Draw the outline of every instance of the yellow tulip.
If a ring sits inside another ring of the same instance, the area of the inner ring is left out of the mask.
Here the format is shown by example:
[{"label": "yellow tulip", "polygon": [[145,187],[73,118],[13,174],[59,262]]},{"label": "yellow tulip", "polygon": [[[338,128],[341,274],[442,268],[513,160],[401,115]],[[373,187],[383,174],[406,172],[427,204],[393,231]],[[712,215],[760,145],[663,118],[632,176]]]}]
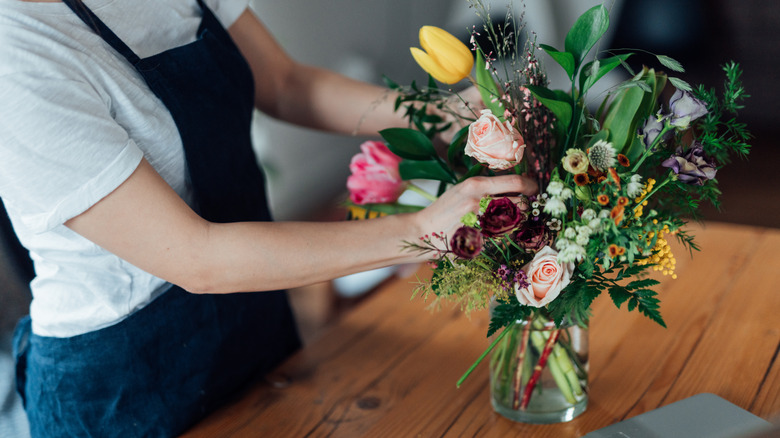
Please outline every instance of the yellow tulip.
[{"label": "yellow tulip", "polygon": [[436,79],[443,83],[452,84],[456,83],[468,76],[473,68],[474,60],[472,53],[467,46],[445,30],[432,26],[423,26],[419,32],[420,44],[424,50],[415,47],[409,48],[415,60],[422,68]]}]

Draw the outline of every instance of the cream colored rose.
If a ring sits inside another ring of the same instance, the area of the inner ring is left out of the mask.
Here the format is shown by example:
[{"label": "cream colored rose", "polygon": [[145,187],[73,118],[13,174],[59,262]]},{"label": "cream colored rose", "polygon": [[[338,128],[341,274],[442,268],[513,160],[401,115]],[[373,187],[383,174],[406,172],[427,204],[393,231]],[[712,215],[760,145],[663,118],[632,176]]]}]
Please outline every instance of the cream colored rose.
[{"label": "cream colored rose", "polygon": [[587,172],[590,163],[586,153],[579,149],[568,149],[562,160],[562,165],[565,170],[573,174],[582,174]]},{"label": "cream colored rose", "polygon": [[535,255],[534,259],[522,268],[527,276],[527,287],[520,287],[519,283],[515,285],[516,297],[521,304],[536,307],[542,307],[554,300],[569,283],[574,269],[574,263],[558,264],[558,252],[547,246]]},{"label": "cream colored rose", "polygon": [[483,110],[481,116],[469,126],[467,143],[464,151],[466,155],[470,156],[494,170],[503,170],[511,168],[520,162],[523,156],[525,145],[522,136],[513,128],[509,122],[502,123],[490,110]]}]

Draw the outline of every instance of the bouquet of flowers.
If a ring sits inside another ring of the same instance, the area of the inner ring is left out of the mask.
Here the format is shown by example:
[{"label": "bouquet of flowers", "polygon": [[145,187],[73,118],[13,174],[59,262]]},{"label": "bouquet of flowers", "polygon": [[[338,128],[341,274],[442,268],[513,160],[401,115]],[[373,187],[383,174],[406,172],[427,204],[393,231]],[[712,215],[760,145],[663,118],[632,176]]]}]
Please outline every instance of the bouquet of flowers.
[{"label": "bouquet of flowers", "polygon": [[[505,415],[527,421],[549,422],[572,418],[584,409],[587,398],[587,357],[581,351],[586,341],[578,330],[587,327],[592,301],[606,291],[616,306],[636,310],[665,327],[650,269],[675,278],[675,259],[667,241],[674,237],[692,253],[697,247],[692,236],[684,230],[687,219],[698,219],[698,207],[703,201],[718,205],[717,171],[734,157],[748,154],[750,133],[734,118],[745,95],[736,62],[723,66],[726,78],[722,93],[700,86],[694,88],[676,75],[685,72],[680,64],[667,56],[654,56],[663,71],[647,66],[636,72],[626,62],[634,53],[591,53],[609,25],[608,10],[598,5],[580,16],[566,36],[563,51],[525,37],[523,25],[508,12],[504,23],[495,24],[481,0],[468,0],[485,23],[482,29],[473,29],[470,48],[442,29],[426,26],[420,30],[421,49],[411,48],[413,57],[430,76],[427,86],[403,87],[388,80],[389,87],[399,92],[395,108],[404,109],[411,127],[381,131],[384,142],[368,142],[350,164],[353,173],[348,182],[352,202],[374,212],[390,213],[418,208],[397,203],[398,196],[407,189],[425,193],[414,184],[416,180],[437,180],[438,192],[425,195],[433,199],[451,186],[474,176],[513,172],[532,176],[539,184],[538,196],[483,199],[479,210],[462,218],[463,225],[451,237],[434,232],[417,242],[406,242],[407,249],[431,254],[432,278],[420,282],[414,292],[437,302],[455,302],[467,311],[490,308],[489,348],[466,373],[458,385],[492,349],[491,374],[494,407]],[[436,83],[455,84],[468,77],[480,92],[484,109],[463,113],[451,109],[458,94]],[[571,82],[567,90],[550,89],[543,64],[536,56],[544,50]],[[617,68],[628,78],[595,99],[588,94],[599,80]],[[441,154],[434,145],[434,136],[451,128],[452,116],[466,124]],[[536,419],[522,416],[537,400],[541,411],[565,410],[565,416]],[[550,373],[551,389],[542,388],[543,373]],[[449,121],[440,115],[452,113]]]}]

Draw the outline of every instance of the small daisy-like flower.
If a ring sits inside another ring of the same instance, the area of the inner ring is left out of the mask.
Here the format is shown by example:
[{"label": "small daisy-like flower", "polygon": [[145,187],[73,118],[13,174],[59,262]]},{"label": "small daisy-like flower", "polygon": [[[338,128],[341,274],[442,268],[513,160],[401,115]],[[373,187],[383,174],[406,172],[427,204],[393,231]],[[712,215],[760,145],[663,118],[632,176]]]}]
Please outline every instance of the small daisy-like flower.
[{"label": "small daisy-like flower", "polygon": [[605,205],[609,204],[609,199],[608,195],[604,194],[601,194],[597,196],[597,200],[601,205]]},{"label": "small daisy-like flower", "polygon": [[588,156],[590,163],[596,170],[605,171],[609,168],[613,167],[617,164],[616,157],[617,154],[612,144],[603,140],[599,140],[588,150]]},{"label": "small daisy-like flower", "polygon": [[562,223],[560,219],[556,218],[553,218],[546,222],[547,227],[552,231],[560,231],[562,227]]},{"label": "small daisy-like flower", "polygon": [[628,167],[630,164],[630,160],[623,154],[618,154],[617,157],[618,164],[623,167]]},{"label": "small daisy-like flower", "polygon": [[627,197],[623,196],[622,196],[618,198],[617,203],[618,206],[623,207],[627,206],[629,204],[629,200]]},{"label": "small daisy-like flower", "polygon": [[544,212],[551,214],[553,216],[561,216],[566,213],[567,209],[563,201],[557,198],[552,198],[547,201],[544,208]]},{"label": "small daisy-like flower", "polygon": [[532,211],[532,215],[535,217],[537,217],[539,216],[541,212],[538,208],[534,208]]},{"label": "small daisy-like flower", "polygon": [[579,186],[584,186],[591,182],[590,181],[590,180],[587,173],[579,173],[581,174],[576,174],[574,177],[574,182]]},{"label": "small daisy-like flower", "polygon": [[608,250],[609,256],[612,258],[614,258],[619,255],[619,249],[618,245],[614,244],[610,244],[612,245],[609,245]]}]

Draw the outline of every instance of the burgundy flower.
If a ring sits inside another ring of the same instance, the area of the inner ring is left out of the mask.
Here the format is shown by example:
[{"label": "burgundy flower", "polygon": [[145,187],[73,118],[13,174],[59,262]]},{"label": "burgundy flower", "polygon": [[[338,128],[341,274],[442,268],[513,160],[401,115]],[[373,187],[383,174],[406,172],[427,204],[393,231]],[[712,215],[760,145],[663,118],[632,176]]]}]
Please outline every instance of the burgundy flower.
[{"label": "burgundy flower", "polygon": [[551,244],[553,239],[553,235],[545,224],[545,219],[541,217],[526,221],[516,234],[514,239],[516,244],[527,251],[536,252]]},{"label": "burgundy flower", "polygon": [[525,219],[525,216],[518,206],[508,198],[497,198],[491,200],[482,216],[480,218],[480,224],[483,234],[490,237],[504,234],[516,228],[521,221]]},{"label": "burgundy flower", "polygon": [[703,185],[705,181],[713,179],[716,173],[715,161],[704,154],[703,147],[698,141],[694,141],[689,149],[683,153],[679,148],[674,155],[661,163],[663,167],[671,168],[677,175],[678,179],[688,184],[697,185]]},{"label": "burgundy flower", "polygon": [[450,245],[452,252],[457,256],[464,259],[472,259],[478,255],[482,251],[483,245],[483,239],[481,233],[477,229],[465,226],[461,226],[454,234],[451,240]]}]

